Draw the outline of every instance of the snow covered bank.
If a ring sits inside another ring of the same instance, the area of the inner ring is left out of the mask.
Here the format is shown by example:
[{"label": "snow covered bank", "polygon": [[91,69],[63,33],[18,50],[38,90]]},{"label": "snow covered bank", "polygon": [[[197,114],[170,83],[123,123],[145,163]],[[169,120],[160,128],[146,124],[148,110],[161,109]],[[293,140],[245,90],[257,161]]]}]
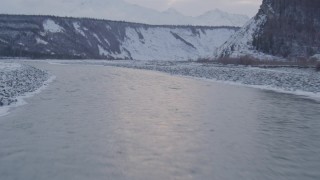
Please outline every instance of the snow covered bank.
[{"label": "snow covered bank", "polygon": [[273,90],[283,92],[320,98],[320,74],[313,69],[282,68],[270,68],[266,69],[262,68],[238,66],[229,66],[223,65],[189,62],[166,62],[152,61],[148,62],[144,61],[85,61],[70,62],[61,62],[64,63],[79,63],[100,65],[121,67],[152,70],[163,72],[175,75],[190,76],[200,78],[210,79],[216,81],[240,85],[243,85],[263,89]]},{"label": "snow covered bank", "polygon": [[28,97],[39,91],[42,88],[48,83],[47,81],[52,79],[49,74],[43,71],[30,66],[14,63],[0,62],[0,116],[4,115],[7,113],[9,106],[14,106],[18,105],[23,104],[23,98]]}]

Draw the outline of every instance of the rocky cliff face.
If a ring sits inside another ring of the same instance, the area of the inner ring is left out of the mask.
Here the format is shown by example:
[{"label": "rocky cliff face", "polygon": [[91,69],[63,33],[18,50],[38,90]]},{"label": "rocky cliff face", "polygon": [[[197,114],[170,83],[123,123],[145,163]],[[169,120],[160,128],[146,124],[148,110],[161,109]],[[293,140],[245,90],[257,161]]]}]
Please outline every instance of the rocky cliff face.
[{"label": "rocky cliff face", "polygon": [[0,15],[0,56],[41,58],[66,58],[121,59],[154,60],[183,60],[196,59],[202,57],[211,57],[213,52],[228,39],[239,28],[227,27],[180,26],[162,26],[101,20],[74,18],[67,18],[47,16],[22,16]]},{"label": "rocky cliff face", "polygon": [[320,0],[264,0],[258,13],[251,22],[250,22],[226,42],[219,50],[218,56],[234,56],[248,54],[257,55],[262,53],[286,58],[291,57],[308,57],[320,53]]}]

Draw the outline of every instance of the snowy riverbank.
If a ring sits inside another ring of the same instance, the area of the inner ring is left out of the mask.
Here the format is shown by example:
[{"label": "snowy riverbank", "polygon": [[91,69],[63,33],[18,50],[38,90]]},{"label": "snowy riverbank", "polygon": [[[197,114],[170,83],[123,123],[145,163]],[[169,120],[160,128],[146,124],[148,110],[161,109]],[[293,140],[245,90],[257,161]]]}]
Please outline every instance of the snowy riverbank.
[{"label": "snowy riverbank", "polygon": [[27,97],[38,91],[46,85],[48,80],[52,79],[48,73],[30,66],[16,63],[6,62],[0,62],[0,116],[6,113],[9,105],[13,105],[22,104],[22,97]]},{"label": "snowy riverbank", "polygon": [[55,61],[58,63],[69,64],[76,63],[96,65],[100,65],[122,67],[140,69],[153,70],[167,73],[175,75],[189,76],[199,78],[203,78],[221,82],[248,86],[263,89],[273,90],[283,92],[320,98],[320,73],[316,72],[312,69],[284,68],[262,68],[238,66],[229,66],[213,64],[189,62],[180,62],[134,61],[88,61]]}]

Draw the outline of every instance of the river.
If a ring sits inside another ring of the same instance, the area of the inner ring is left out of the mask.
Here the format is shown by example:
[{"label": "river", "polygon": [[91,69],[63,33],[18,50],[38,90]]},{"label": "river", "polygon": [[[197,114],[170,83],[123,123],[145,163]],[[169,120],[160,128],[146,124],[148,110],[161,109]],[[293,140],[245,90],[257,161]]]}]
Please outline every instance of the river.
[{"label": "river", "polygon": [[27,62],[38,68],[47,70],[57,78],[42,92],[26,100],[28,104],[11,110],[10,114],[0,118],[0,179],[9,180],[86,180],[90,179],[131,180],[186,180],[190,179],[201,180],[314,180],[320,179],[320,102],[299,96],[263,90],[174,76],[151,71],[88,65],[61,65],[36,62]]}]

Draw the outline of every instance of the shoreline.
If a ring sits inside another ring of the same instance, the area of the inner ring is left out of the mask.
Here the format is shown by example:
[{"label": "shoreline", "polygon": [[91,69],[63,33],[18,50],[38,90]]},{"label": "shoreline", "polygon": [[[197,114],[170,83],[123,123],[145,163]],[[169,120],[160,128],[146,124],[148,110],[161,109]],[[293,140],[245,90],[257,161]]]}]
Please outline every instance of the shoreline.
[{"label": "shoreline", "polygon": [[18,108],[16,107],[22,106],[28,104],[28,103],[24,100],[30,98],[40,93],[47,88],[50,84],[51,83],[56,79],[56,76],[52,75],[50,75],[48,80],[44,81],[42,86],[35,91],[26,93],[22,95],[15,97],[17,101],[9,105],[0,107],[0,117],[6,116],[6,115],[10,114],[10,110],[13,108]]},{"label": "shoreline", "polygon": [[[48,87],[51,82],[53,82],[56,77],[55,76],[48,73],[47,74],[46,80],[42,82],[39,80],[41,82],[36,82],[34,83],[42,83],[41,84],[41,86],[37,88],[33,91],[29,92],[22,92],[21,94],[17,94],[11,97],[14,102],[12,102],[8,105],[6,105],[0,106],[0,117],[6,116],[6,115],[10,114],[10,110],[13,108],[15,108],[24,105],[28,103],[24,100],[31,97],[41,92]],[[11,65],[16,64],[22,66],[20,63],[14,62],[10,62],[7,64]],[[37,69],[37,70],[42,71],[42,70]],[[25,70],[29,70],[31,69],[27,69]],[[35,87],[31,87],[29,88],[33,88]],[[32,86],[33,84],[29,85]],[[30,66],[30,67],[34,68],[31,66]],[[45,72],[44,70],[43,72]],[[37,78],[36,80],[38,80]]]},{"label": "shoreline", "polygon": [[[178,76],[226,84],[246,87],[264,90],[268,90],[276,92],[301,96],[311,99],[320,100],[320,87],[311,83],[311,79],[320,85],[320,73],[314,72],[310,69],[290,68],[284,67],[270,68],[250,67],[227,65],[209,65],[193,62],[169,62],[165,61],[161,62],[149,61],[99,61],[81,60],[71,62],[69,61],[46,61],[51,64],[70,65],[75,64],[96,65],[117,67],[135,69],[140,69],[160,72],[176,76]],[[225,74],[220,74],[214,79],[215,74],[210,75],[210,71],[218,70],[220,67],[220,71],[225,72]],[[268,75],[274,75],[279,78],[278,82],[272,79],[268,80]],[[315,92],[306,91],[302,88],[308,89],[307,85],[311,87],[309,88]],[[248,79],[240,76],[236,77],[237,74],[249,76]],[[295,84],[295,80],[300,80],[302,84]],[[204,70],[203,74],[199,73],[199,69]],[[291,83],[296,86],[287,87]],[[286,83],[286,87],[282,84],[282,88],[280,83]],[[292,75],[293,80],[290,79],[290,75]],[[287,79],[283,80],[285,75]],[[251,71],[254,73],[250,75]],[[209,75],[205,74],[209,72]],[[307,79],[310,78],[310,81]]]},{"label": "shoreline", "polygon": [[[279,69],[281,70],[281,68],[268,68],[267,69],[256,67],[252,67],[217,65],[219,66],[213,65],[205,66],[204,64],[192,62],[165,62],[143,61],[89,61],[78,60],[74,61],[48,60],[43,60],[49,64],[58,65],[67,65],[78,64],[98,66],[105,66],[122,68],[137,69],[157,72],[185,78],[197,79],[198,80],[219,83],[224,84],[258,89],[293,95],[300,96],[304,98],[320,101],[320,86],[317,92],[304,91],[299,89],[289,89],[277,87],[259,82],[261,84],[249,84],[244,82],[238,81],[234,81],[226,79],[221,79],[221,77],[227,76],[234,77],[227,72],[221,75],[220,79],[211,77],[211,78],[205,73],[209,70],[222,68],[226,68],[230,71],[245,71],[249,70],[254,71],[272,73],[279,73]],[[18,102],[14,102],[9,105],[7,105],[0,107],[0,117],[5,116],[9,114],[11,109],[27,104],[26,99],[32,97],[46,89],[56,78],[54,75],[48,74],[48,79],[41,84],[43,85],[32,92],[28,92],[22,95],[19,95],[13,98]],[[281,73],[285,72],[294,74],[297,70],[303,78],[307,75],[304,74],[305,70],[294,68],[283,68],[286,70],[280,71]],[[200,70],[204,70],[203,74],[196,74]],[[320,77],[320,73],[318,73],[316,78]],[[23,61],[29,61],[28,59]]]}]

